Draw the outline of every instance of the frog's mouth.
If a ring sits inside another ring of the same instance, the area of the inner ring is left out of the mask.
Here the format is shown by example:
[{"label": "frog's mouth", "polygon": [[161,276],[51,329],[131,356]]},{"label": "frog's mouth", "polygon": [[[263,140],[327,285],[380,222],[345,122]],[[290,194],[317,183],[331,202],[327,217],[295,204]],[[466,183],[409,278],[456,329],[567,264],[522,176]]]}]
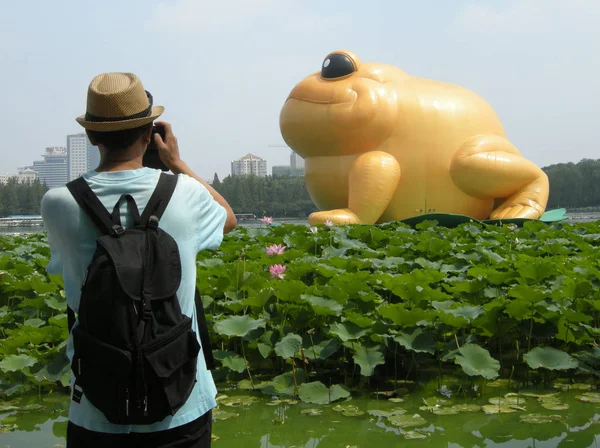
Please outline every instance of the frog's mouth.
[{"label": "frog's mouth", "polygon": [[355,102],[358,98],[358,93],[349,86],[338,85],[334,82],[324,80],[317,76],[313,76],[298,84],[291,92],[286,100],[292,99],[309,103],[323,105],[331,105],[350,104]]}]

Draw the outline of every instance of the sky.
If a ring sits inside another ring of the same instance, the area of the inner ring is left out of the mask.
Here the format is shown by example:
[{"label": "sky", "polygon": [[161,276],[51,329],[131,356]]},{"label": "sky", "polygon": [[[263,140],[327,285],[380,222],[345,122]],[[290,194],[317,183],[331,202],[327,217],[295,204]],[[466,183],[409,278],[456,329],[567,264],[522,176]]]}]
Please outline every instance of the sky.
[{"label": "sky", "polygon": [[136,73],[157,104],[166,107],[162,119],[171,123],[178,139],[181,156],[199,176],[211,180],[216,171],[221,179],[230,173],[230,162],[250,152],[268,160],[268,173],[273,165],[289,165],[289,150],[284,145],[279,128],[279,113],[291,89],[307,75],[319,69],[327,53],[344,48],[357,54],[362,61],[392,64],[415,76],[459,84],[483,96],[496,110],[510,139],[525,156],[540,166],[600,157],[600,57],[600,1],[596,0],[368,0],[55,0],[0,0],[0,173],[15,173],[17,168],[41,159],[45,146],[66,146],[66,135],[83,131],[74,118],[85,112],[87,88],[92,78],[101,72],[120,71]]}]

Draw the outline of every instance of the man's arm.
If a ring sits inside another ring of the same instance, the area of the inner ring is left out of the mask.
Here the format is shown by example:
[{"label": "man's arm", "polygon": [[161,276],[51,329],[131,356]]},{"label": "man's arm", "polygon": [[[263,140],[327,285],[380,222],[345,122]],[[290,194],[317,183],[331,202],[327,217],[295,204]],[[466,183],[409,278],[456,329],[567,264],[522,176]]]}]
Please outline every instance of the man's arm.
[{"label": "man's arm", "polygon": [[184,161],[180,157],[177,139],[172,131],[171,124],[164,122],[156,122],[155,124],[165,129],[165,138],[164,142],[159,134],[155,134],[155,140],[159,153],[160,158],[165,165],[175,174],[185,174],[201,183],[218,203],[225,208],[227,215],[224,227],[224,233],[229,233],[236,227],[237,223],[233,210],[224,198],[211,186],[194,173]]}]

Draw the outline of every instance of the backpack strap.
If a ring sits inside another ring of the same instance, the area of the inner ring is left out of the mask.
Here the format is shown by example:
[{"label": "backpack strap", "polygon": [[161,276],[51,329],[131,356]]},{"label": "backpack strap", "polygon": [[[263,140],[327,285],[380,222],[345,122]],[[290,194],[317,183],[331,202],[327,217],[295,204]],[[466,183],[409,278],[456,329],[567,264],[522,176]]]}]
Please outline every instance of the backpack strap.
[{"label": "backpack strap", "polygon": [[143,212],[140,219],[140,223],[142,226],[146,226],[152,216],[155,216],[159,221],[162,216],[171,198],[177,183],[177,175],[171,175],[161,172],[158,183]]},{"label": "backpack strap", "polygon": [[113,210],[112,217],[113,224],[121,226],[120,207],[122,200],[124,199],[126,200],[134,222],[134,225],[137,226],[140,224],[140,215],[138,210],[137,205],[133,197],[128,194],[123,194],[120,198],[115,205]]},{"label": "backpack strap", "polygon": [[83,177],[80,177],[66,184],[67,187],[78,204],[91,219],[102,233],[107,235],[112,234],[118,234],[120,230],[113,223],[111,215],[91,189]]},{"label": "backpack strap", "polygon": [[195,293],[195,300],[197,319],[199,334],[206,363],[207,369],[210,370],[215,370],[214,358],[212,352],[212,348],[208,331],[208,327],[200,294],[198,289],[196,286]]}]

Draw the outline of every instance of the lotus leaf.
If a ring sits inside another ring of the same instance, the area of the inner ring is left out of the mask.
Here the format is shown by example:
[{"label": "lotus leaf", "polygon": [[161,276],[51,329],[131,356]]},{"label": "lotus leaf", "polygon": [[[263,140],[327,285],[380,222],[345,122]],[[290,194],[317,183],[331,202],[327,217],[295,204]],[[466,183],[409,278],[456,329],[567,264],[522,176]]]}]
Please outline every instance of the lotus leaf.
[{"label": "lotus leaf", "polygon": [[401,332],[393,339],[405,348],[405,349],[414,351],[420,353],[429,353],[434,354],[436,350],[437,346],[434,335],[431,331],[420,328],[416,328],[411,332]]},{"label": "lotus leaf", "polygon": [[330,326],[330,332],[336,336],[344,342],[359,339],[364,336],[368,333],[368,329],[364,329],[353,323],[349,322],[342,322],[344,323],[337,322]]},{"label": "lotus leaf", "polygon": [[251,331],[264,326],[266,322],[265,319],[255,319],[246,314],[242,316],[232,316],[222,320],[218,321],[214,324],[214,329],[216,333],[227,336],[234,337],[244,337]]},{"label": "lotus leaf", "polygon": [[372,376],[377,365],[385,364],[384,356],[378,348],[366,347],[361,345],[356,348],[355,353],[353,357],[355,363],[359,365],[361,369],[361,375],[366,376]]},{"label": "lotus leaf", "polygon": [[350,392],[342,386],[335,385],[329,388],[319,381],[302,384],[298,389],[298,393],[301,400],[306,403],[321,404],[328,404],[343,398],[346,398],[350,396]]},{"label": "lotus leaf", "polygon": [[32,366],[36,364],[37,360],[29,355],[22,354],[20,355],[10,355],[5,357],[0,363],[0,370],[6,372],[10,372],[21,371],[26,368]]},{"label": "lotus leaf", "polygon": [[459,354],[455,359],[455,363],[459,364],[467,375],[472,376],[481,376],[487,379],[493,379],[497,378],[499,374],[500,364],[497,360],[491,357],[488,351],[474,344],[465,344],[458,350]]},{"label": "lotus leaf", "polygon": [[293,333],[288,333],[282,340],[275,344],[274,350],[277,355],[285,359],[291,358],[297,353],[299,353],[302,346],[302,339],[300,336]]},{"label": "lotus leaf", "polygon": [[577,368],[578,364],[578,361],[565,352],[552,347],[537,347],[522,356],[531,369],[543,368],[551,370],[564,370]]}]

